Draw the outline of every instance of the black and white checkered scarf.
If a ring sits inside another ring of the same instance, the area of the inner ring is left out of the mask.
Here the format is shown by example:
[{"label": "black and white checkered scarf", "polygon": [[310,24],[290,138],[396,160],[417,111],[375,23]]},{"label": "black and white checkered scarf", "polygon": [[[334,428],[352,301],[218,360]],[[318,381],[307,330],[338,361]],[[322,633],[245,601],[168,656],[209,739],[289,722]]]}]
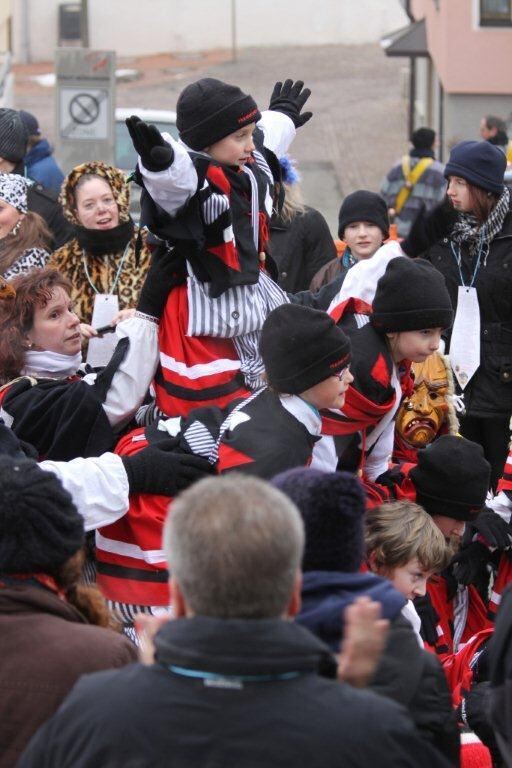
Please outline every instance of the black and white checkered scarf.
[{"label": "black and white checkered scarf", "polygon": [[468,243],[471,254],[479,248],[481,244],[489,244],[502,229],[504,220],[509,210],[510,204],[510,194],[509,190],[506,186],[497,203],[486,220],[483,225],[479,225],[476,217],[471,214],[465,213],[461,213],[452,231],[451,239],[460,245],[464,242]]}]

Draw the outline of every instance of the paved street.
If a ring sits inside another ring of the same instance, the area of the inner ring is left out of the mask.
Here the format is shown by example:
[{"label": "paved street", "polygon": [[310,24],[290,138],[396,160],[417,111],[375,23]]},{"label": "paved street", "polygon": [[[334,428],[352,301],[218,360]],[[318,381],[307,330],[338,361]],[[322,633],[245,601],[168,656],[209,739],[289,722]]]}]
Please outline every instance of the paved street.
[{"label": "paved street", "polygon": [[[251,93],[262,107],[266,106],[275,80],[288,78],[303,79],[313,92],[307,106],[315,113],[313,118],[299,133],[290,153],[297,159],[302,175],[306,201],[323,211],[334,233],[337,225],[337,212],[343,196],[358,188],[378,189],[381,178],[393,161],[402,154],[406,145],[406,105],[401,86],[401,72],[405,60],[386,58],[379,45],[242,49],[235,61],[230,61],[230,52],[220,51],[196,55],[173,56],[166,54],[118,61],[118,68],[131,67],[140,71],[141,77],[137,81],[118,83],[116,105],[126,107],[174,108],[178,94],[185,85],[202,76],[209,75],[237,84]],[[51,138],[54,133],[53,89],[38,85],[30,76],[52,72],[52,63],[16,66],[15,107],[28,109],[37,115],[45,133]]]}]

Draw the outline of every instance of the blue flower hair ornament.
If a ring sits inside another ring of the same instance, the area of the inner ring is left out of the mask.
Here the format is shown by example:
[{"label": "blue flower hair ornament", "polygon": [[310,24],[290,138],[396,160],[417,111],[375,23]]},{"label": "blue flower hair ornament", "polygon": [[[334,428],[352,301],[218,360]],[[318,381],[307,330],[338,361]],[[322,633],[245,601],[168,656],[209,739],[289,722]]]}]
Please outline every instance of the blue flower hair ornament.
[{"label": "blue flower hair ornament", "polygon": [[283,155],[279,160],[282,172],[282,181],[288,185],[292,185],[300,181],[300,176],[296,168],[296,162],[287,155]]}]

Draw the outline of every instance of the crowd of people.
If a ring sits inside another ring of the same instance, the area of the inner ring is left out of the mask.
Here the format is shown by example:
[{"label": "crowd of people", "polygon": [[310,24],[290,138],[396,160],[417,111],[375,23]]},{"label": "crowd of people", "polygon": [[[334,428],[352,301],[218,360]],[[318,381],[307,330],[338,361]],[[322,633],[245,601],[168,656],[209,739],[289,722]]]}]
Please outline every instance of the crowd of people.
[{"label": "crowd of people", "polygon": [[446,166],[434,159],[435,132],[421,127],[412,136],[413,150],[391,169],[381,191],[357,190],[341,201],[337,241],[320,213],[303,202],[298,172],[288,153],[294,137],[314,115],[305,109],[310,93],[302,81],[277,81],[264,111],[239,87],[206,77],[185,87],[177,102],[178,140],[133,116],[125,122],[138,155],[134,181],[142,187],[140,223],[130,219],[130,183],[121,171],[100,161],[80,164],[63,177],[33,114],[0,109],[0,768],[194,765],[425,766],[512,766],[510,591],[512,576],[512,457],[509,452],[512,405],[512,217],[501,126],[486,119],[481,141],[463,141],[452,148]]}]

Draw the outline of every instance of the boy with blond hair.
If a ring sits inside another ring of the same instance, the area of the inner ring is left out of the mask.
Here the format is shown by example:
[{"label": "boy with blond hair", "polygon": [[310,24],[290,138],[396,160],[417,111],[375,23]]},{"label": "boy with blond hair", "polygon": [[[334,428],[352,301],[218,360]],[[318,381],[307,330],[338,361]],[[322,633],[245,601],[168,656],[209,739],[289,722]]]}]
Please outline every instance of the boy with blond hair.
[{"label": "boy with blond hair", "polygon": [[426,595],[428,579],[433,575],[440,572],[447,566],[450,552],[442,533],[430,516],[417,504],[406,501],[399,501],[381,505],[367,512],[366,519],[366,535],[367,561],[370,569],[377,574],[390,580],[394,587],[407,599],[407,603],[402,610],[402,614],[410,621],[421,645],[424,646],[420,634],[421,621],[412,601],[417,597]]}]

